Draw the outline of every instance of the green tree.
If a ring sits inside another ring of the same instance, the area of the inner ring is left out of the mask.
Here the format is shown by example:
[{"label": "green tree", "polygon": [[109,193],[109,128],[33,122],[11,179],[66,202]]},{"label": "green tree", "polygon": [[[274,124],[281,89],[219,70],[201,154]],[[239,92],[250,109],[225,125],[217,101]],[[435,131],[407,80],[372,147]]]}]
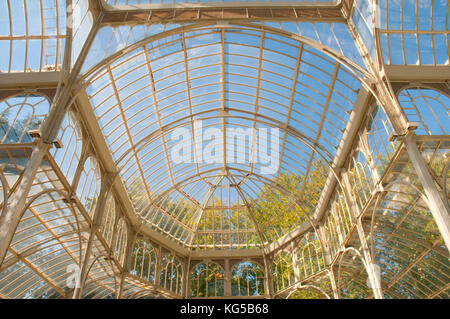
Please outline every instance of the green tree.
[{"label": "green tree", "polygon": [[304,176],[293,174],[287,172],[276,178],[275,182],[283,191],[283,192],[267,184],[263,188],[260,200],[254,204],[253,210],[256,221],[260,227],[266,240],[270,242],[281,236],[307,220],[306,213],[310,216],[313,214],[326,181],[329,171],[329,165],[324,161],[320,159],[314,162],[308,176]]}]

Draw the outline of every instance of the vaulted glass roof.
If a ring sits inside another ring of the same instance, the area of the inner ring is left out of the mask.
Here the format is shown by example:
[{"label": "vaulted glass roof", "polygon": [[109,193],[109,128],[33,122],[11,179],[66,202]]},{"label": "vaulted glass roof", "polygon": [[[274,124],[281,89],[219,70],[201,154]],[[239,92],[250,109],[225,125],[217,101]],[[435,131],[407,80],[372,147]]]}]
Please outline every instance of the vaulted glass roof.
[{"label": "vaulted glass roof", "polygon": [[0,298],[177,298],[181,297],[366,298],[448,298],[450,273],[449,169],[450,90],[449,79],[450,44],[449,39],[450,2],[439,0],[421,1],[291,1],[33,0],[0,0]]},{"label": "vaulted glass roof", "polygon": [[[230,26],[223,27],[186,27],[179,33],[174,28],[166,38],[160,33],[157,40],[137,44],[124,56],[109,59],[88,76],[89,85],[86,90],[103,134],[130,195],[142,192],[139,202],[134,203],[136,212],[147,222],[160,231],[188,246],[196,245],[194,238],[199,222],[212,223],[203,211],[213,208],[208,203],[220,195],[221,201],[220,209],[214,209],[218,219],[226,218],[220,225],[209,226],[220,232],[222,227],[236,228],[225,220],[241,213],[246,221],[244,231],[259,232],[258,242],[269,243],[283,235],[315,212],[313,202],[301,214],[295,202],[290,202],[277,217],[272,218],[257,212],[271,191],[270,183],[285,183],[286,174],[298,176],[297,184],[288,190],[278,184],[287,197],[311,196],[302,192],[320,192],[323,185],[308,190],[307,181],[314,170],[327,170],[335,155],[360,88],[361,69],[340,62],[298,39],[293,39],[275,30],[251,26]],[[207,139],[218,144],[208,153],[202,139]],[[236,145],[235,139],[242,139],[242,134],[230,135],[236,130],[249,133]],[[283,226],[279,221],[291,214],[293,219]],[[266,154],[250,154],[255,149],[267,149]],[[188,146],[180,152],[180,136]],[[228,240],[218,246],[234,245]],[[200,156],[209,156],[209,160],[201,161]],[[179,152],[183,159],[174,158]],[[177,203],[179,209],[169,208]],[[281,152],[279,158],[274,156],[276,152]],[[207,133],[208,127],[216,131]],[[226,183],[229,189],[223,191]]]}]

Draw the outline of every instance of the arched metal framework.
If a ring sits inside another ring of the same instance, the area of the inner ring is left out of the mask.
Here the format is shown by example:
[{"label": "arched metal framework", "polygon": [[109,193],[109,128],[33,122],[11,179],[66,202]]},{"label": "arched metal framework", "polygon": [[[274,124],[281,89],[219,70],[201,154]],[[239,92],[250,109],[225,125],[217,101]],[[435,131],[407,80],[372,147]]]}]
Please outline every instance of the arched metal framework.
[{"label": "arched metal framework", "polygon": [[449,1],[338,0],[334,1],[191,1],[186,3],[145,0],[0,0],[0,271],[0,298],[450,298],[450,209],[449,204],[450,92]]}]

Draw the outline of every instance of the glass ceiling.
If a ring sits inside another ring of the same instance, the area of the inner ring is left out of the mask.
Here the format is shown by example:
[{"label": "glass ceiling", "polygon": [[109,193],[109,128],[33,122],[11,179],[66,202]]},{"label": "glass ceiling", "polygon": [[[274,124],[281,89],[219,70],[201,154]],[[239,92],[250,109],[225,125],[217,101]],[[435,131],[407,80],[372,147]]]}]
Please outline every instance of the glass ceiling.
[{"label": "glass ceiling", "polygon": [[60,0],[56,1],[22,1],[2,0],[0,3],[0,49],[2,56],[0,63],[0,68],[1,72],[11,72],[18,71],[22,72],[43,71],[54,71],[59,68],[63,59],[66,34],[66,12],[65,1]]},{"label": "glass ceiling", "polygon": [[[235,228],[227,220],[246,210],[243,231],[260,232],[258,241],[269,243],[278,238],[306,219],[305,213],[312,215],[313,204],[300,214],[294,202],[287,204],[276,218],[260,217],[254,209],[263,203],[270,190],[265,185],[294,173],[300,179],[295,187],[287,192],[292,197],[301,197],[310,175],[314,169],[327,169],[335,154],[361,85],[353,71],[312,47],[287,37],[249,27],[229,26],[225,28],[197,28],[145,43],[124,56],[109,60],[90,77],[87,92],[103,133],[126,186],[132,196],[137,192],[145,192],[146,196],[135,203],[135,210],[146,222],[186,245],[201,245],[194,240],[198,223],[210,223],[202,212],[211,208],[215,214],[228,216],[215,229],[222,227]],[[250,153],[252,147],[244,147],[244,151],[234,156],[234,140],[228,137],[225,142],[221,141],[209,163],[174,162],[171,155],[178,144],[173,140],[174,130],[184,128],[191,138],[189,150],[182,155],[194,160],[194,149],[202,147],[195,137],[210,127],[223,128],[223,136],[229,136],[226,130],[266,128],[267,134],[251,133],[248,142],[258,148],[277,145],[281,155],[270,174],[260,174],[265,169]],[[220,195],[223,199],[220,210],[208,203]],[[184,213],[169,208],[174,202],[184,209]],[[293,216],[289,223],[282,225],[283,214]],[[233,246],[229,238],[218,246]],[[224,193],[222,184],[229,184],[230,189]]]},{"label": "glass ceiling", "polygon": [[[32,157],[34,140],[46,132],[42,128],[57,122],[59,130],[37,171],[11,243],[0,261],[0,298],[66,298],[79,293],[65,285],[68,265],[94,264],[78,297],[107,298],[119,294],[129,297],[269,296],[284,298],[299,296],[298,287],[312,285],[324,296],[359,298],[379,297],[377,291],[366,288],[366,258],[379,265],[385,298],[449,297],[449,254],[436,219],[410,146],[399,132],[400,117],[415,132],[413,144],[427,167],[440,201],[448,206],[448,159],[450,116],[448,87],[418,67],[433,67],[437,72],[447,73],[450,59],[449,1],[378,1],[375,8],[370,0],[342,1],[259,1],[275,10],[338,9],[342,17],[325,16],[303,17],[216,20],[214,16],[190,21],[169,20],[153,24],[151,15],[159,10],[178,10],[185,2],[200,9],[230,7],[234,1],[108,0],[101,2],[86,0],[63,1],[59,0],[0,0],[0,201],[1,217],[6,215]],[[389,82],[392,67],[405,66],[402,80]],[[227,265],[219,251],[232,252],[238,261]],[[329,277],[334,270],[339,292],[332,290]],[[42,75],[37,85],[21,75]],[[55,98],[62,91],[68,98],[62,107]],[[214,289],[202,288],[204,280],[209,288],[211,272],[214,276]],[[432,80],[417,83],[421,70]],[[271,268],[273,284],[270,290],[265,281]],[[252,1],[236,1],[242,7],[256,6]],[[231,274],[231,283],[224,283],[223,272]],[[255,278],[254,286],[248,286],[248,278]],[[57,119],[58,107],[64,116]]]},{"label": "glass ceiling", "polygon": [[436,65],[449,63],[449,44],[448,40],[449,24],[449,17],[448,2],[444,1],[384,1],[379,1],[379,18],[380,42],[385,64],[400,65]]}]

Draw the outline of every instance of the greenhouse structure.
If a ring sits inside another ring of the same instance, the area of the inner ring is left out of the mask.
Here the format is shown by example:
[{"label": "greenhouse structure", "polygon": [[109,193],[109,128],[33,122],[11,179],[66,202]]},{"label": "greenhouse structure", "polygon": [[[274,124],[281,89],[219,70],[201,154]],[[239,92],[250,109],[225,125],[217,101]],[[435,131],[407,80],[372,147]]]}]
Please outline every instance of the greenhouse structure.
[{"label": "greenhouse structure", "polygon": [[140,0],[0,0],[0,299],[183,299],[187,298],[338,299],[448,299],[450,295],[450,45],[450,0],[370,0],[302,1]]}]

